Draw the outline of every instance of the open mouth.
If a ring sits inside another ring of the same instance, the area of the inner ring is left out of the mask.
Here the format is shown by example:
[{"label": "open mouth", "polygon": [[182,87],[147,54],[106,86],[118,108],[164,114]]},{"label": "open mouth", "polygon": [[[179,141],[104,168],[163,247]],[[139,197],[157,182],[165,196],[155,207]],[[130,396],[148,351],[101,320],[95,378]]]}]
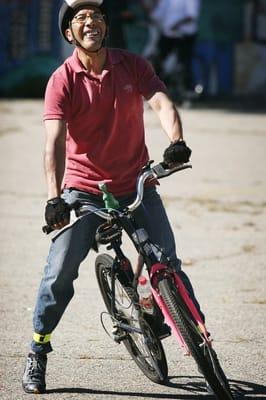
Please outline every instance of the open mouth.
[{"label": "open mouth", "polygon": [[92,29],[92,30],[85,32],[83,36],[86,39],[91,40],[100,39],[101,37],[101,31],[98,29]]}]

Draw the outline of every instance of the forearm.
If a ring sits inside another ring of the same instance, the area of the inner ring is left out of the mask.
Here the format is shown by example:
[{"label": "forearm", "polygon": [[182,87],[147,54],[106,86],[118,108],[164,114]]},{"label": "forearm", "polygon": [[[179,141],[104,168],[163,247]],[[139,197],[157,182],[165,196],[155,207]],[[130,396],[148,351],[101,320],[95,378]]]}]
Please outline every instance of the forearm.
[{"label": "forearm", "polygon": [[62,158],[57,156],[58,150],[56,149],[53,150],[55,151],[45,150],[44,155],[44,167],[47,186],[48,199],[60,196],[62,183],[63,179],[65,166],[65,162]]},{"label": "forearm", "polygon": [[149,103],[158,116],[162,127],[172,143],[173,142],[183,139],[183,132],[181,119],[179,114],[173,102],[169,99],[167,95],[163,93],[156,93],[149,101]]},{"label": "forearm", "polygon": [[46,140],[44,152],[44,170],[46,179],[48,199],[59,197],[61,192],[62,183],[64,175],[65,167],[65,131],[64,126],[58,126],[59,128],[60,134],[56,134],[56,130],[54,128],[53,124],[48,123],[51,121],[46,121]]},{"label": "forearm", "polygon": [[158,113],[162,128],[166,133],[170,140],[172,142],[183,139],[183,133],[181,120],[179,114],[176,109],[173,103],[168,106],[162,108]]}]

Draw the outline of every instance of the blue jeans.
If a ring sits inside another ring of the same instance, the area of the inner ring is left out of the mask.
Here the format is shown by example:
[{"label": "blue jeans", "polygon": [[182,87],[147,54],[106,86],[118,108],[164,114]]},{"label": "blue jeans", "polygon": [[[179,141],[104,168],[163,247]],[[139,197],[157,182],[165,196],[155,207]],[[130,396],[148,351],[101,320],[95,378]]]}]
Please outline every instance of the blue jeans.
[{"label": "blue jeans", "polygon": [[[72,226],[56,236],[52,241],[43,276],[39,290],[33,319],[34,331],[41,335],[49,334],[55,329],[67,306],[74,294],[74,289],[73,282],[78,276],[79,265],[86,257],[93,244],[98,226],[104,222],[101,218],[94,214],[89,214],[81,218]],[[175,242],[174,237],[163,205],[159,195],[154,187],[150,187],[145,189],[142,205],[134,212],[134,217],[138,225],[146,229],[151,240],[165,250],[164,253],[169,257],[173,266],[180,272],[181,276],[195,303],[198,307],[189,279],[181,269],[181,261],[176,257]],[[62,196],[66,202],[71,203],[77,200],[81,201],[85,201],[91,205],[92,209],[105,207],[101,197],[73,189],[66,189]],[[50,342],[42,344],[32,341],[32,350],[41,353],[49,353],[52,349]],[[121,206],[125,206],[131,203],[135,197],[134,193],[132,196],[124,197],[118,199]]]}]

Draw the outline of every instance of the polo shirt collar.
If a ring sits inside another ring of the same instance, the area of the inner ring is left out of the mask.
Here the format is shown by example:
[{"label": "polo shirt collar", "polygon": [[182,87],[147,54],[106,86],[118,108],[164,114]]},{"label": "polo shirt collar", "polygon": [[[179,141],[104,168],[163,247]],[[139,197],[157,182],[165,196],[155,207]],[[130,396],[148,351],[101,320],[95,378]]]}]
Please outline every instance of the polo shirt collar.
[{"label": "polo shirt collar", "polygon": [[[107,56],[105,65],[104,69],[108,69],[112,67],[115,64],[117,64],[122,60],[123,56],[121,51],[117,49],[113,50],[111,49],[107,49]],[[73,55],[69,57],[68,62],[73,70],[73,71],[77,73],[86,72],[86,70],[79,59],[77,49],[74,49]]]}]

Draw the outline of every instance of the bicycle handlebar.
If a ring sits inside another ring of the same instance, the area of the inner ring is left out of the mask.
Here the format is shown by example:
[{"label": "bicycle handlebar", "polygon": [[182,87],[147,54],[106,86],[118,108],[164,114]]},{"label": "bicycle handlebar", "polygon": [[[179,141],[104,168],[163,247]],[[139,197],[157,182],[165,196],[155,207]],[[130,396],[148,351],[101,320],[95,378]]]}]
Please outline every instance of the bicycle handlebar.
[{"label": "bicycle handlebar", "polygon": [[[135,199],[132,204],[128,205],[125,210],[131,213],[141,204],[143,198],[144,188],[144,183],[148,178],[159,179],[172,175],[174,173],[185,169],[192,168],[192,165],[188,163],[176,165],[174,168],[167,168],[167,165],[163,163],[160,163],[151,168],[152,161],[150,161],[143,169],[137,180],[136,190],[137,194]],[[102,209],[97,209],[92,212],[94,213],[103,219],[107,220],[110,219],[110,212],[103,211]],[[42,227],[42,231],[47,234],[51,233],[54,230],[51,226],[47,225]],[[88,212],[88,206],[86,204],[79,206],[80,215],[87,210]],[[74,204],[70,205],[71,209],[77,209],[77,203],[75,202]],[[116,209],[115,211],[119,213]]]},{"label": "bicycle handlebar", "polygon": [[137,194],[136,198],[132,204],[127,207],[127,208],[129,212],[133,212],[140,204],[143,198],[144,189],[144,185],[145,181],[149,178],[161,179],[165,177],[169,176],[174,173],[188,168],[192,168],[191,164],[180,164],[171,169],[169,168],[165,168],[165,164],[164,163],[160,163],[152,167],[144,167],[142,174],[139,177],[137,181]]},{"label": "bicycle handlebar", "polygon": [[168,176],[172,175],[174,173],[185,169],[192,168],[192,165],[188,163],[179,164],[177,165],[173,168],[167,168],[167,166],[162,162],[158,164],[151,168],[155,175],[156,175],[157,179],[161,179]]}]

